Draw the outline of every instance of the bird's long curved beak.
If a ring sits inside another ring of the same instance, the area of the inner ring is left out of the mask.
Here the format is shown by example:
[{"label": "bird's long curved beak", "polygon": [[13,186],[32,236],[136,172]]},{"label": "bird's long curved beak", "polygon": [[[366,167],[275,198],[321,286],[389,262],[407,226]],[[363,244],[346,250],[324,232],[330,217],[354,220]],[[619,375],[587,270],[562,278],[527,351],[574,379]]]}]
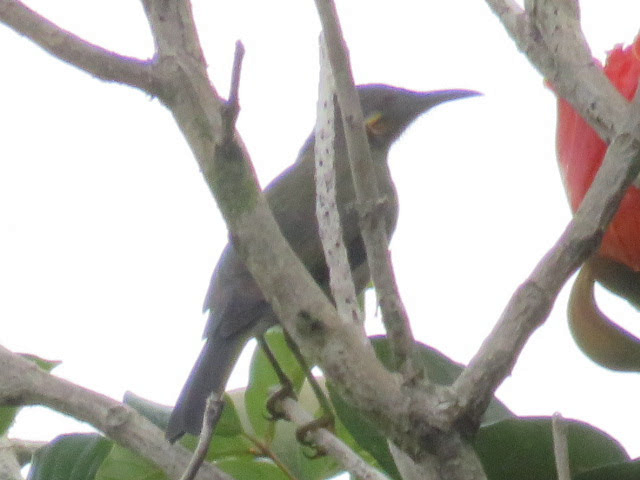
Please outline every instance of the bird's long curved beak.
[{"label": "bird's long curved beak", "polygon": [[480,92],[471,90],[457,89],[449,89],[447,90],[440,90],[424,92],[415,92],[415,95],[412,100],[415,107],[414,113],[418,115],[444,102],[482,95]]}]

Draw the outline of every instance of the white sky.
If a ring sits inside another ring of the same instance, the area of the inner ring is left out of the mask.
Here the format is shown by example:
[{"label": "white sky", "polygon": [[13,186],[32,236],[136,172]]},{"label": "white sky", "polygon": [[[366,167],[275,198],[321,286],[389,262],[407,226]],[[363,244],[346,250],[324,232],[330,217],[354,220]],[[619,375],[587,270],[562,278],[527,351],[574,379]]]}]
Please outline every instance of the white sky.
[{"label": "white sky", "polygon": [[[131,88],[103,83],[50,56],[8,29],[0,27],[0,133],[0,345],[64,362],[55,373],[117,399],[127,390],[172,405],[199,351],[204,319],[200,309],[213,267],[226,241],[226,230],[196,164],[169,113],[158,102]],[[442,105],[416,122],[390,153],[390,163],[400,195],[401,215],[392,246],[398,280],[418,339],[466,363],[496,321],[512,292],[557,238],[570,216],[554,156],[555,100],[482,0],[452,2],[351,0],[338,3],[357,83],[381,82],[414,89],[471,88],[486,96]],[[246,48],[240,95],[242,107],[238,125],[264,185],[291,162],[313,126],[318,72],[317,49],[318,23],[312,1],[282,0],[272,2],[234,0],[225,2],[193,1],[213,84],[223,93],[227,92],[235,40],[242,39]],[[635,375],[607,372],[583,357],[569,335],[565,319],[566,295],[563,291],[547,323],[536,332],[498,394],[518,415],[549,415],[556,411],[589,422],[618,438],[633,457],[640,455],[637,414],[640,383]],[[27,3],[63,27],[119,53],[146,58],[152,54],[152,42],[140,3],[129,0],[40,0]],[[640,4],[635,0],[582,0],[583,25],[595,56],[600,57],[617,42],[631,42],[638,30]],[[48,439],[60,433],[88,428],[41,409],[30,409],[21,415],[12,435]],[[639,315],[623,303],[608,301],[605,310],[640,334]],[[241,387],[246,380],[246,355],[230,384]],[[372,321],[371,332],[382,330]]]}]

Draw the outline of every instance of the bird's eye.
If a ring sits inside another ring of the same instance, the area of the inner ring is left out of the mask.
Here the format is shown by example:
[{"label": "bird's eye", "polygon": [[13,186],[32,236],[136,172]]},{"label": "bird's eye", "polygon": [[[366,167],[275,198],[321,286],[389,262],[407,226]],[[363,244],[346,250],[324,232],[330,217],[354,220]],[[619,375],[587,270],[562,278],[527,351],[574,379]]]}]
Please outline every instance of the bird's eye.
[{"label": "bird's eye", "polygon": [[369,135],[373,137],[377,137],[385,134],[388,130],[388,126],[384,116],[381,112],[377,112],[370,115],[366,118],[365,125],[367,131]]}]

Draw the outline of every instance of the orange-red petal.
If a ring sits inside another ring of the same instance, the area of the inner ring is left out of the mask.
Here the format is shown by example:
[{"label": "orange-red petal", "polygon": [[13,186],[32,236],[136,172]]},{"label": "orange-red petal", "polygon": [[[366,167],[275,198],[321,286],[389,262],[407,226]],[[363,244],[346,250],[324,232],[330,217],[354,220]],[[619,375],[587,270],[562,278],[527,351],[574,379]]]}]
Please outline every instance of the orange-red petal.
[{"label": "orange-red petal", "polygon": [[[558,103],[557,134],[556,141],[558,160],[571,207],[575,211],[581,203],[597,172],[605,155],[607,146],[578,114],[568,102],[559,98]],[[600,249],[600,253],[635,270],[640,272],[640,190],[633,185],[626,194],[618,211],[605,235]],[[603,70],[612,83],[627,99],[631,99],[635,93],[640,75],[640,35],[632,45],[624,48],[618,44],[609,54]]]}]

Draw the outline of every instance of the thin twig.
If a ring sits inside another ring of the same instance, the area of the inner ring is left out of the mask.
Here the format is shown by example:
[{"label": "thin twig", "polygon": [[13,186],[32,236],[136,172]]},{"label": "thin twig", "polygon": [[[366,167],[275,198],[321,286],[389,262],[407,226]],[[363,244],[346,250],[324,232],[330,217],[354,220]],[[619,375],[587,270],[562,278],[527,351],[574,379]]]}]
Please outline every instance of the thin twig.
[{"label": "thin twig", "polygon": [[[306,431],[307,438],[324,451],[339,462],[342,467],[356,478],[363,480],[389,480],[386,476],[367,463],[344,443],[324,427]],[[303,427],[313,421],[314,417],[310,414],[294,399],[288,397],[281,400],[282,408],[287,418],[298,426]]]},{"label": "thin twig", "polygon": [[202,428],[197,445],[189,464],[179,480],[193,480],[198,472],[205,459],[212,441],[216,425],[222,413],[224,405],[224,401],[220,398],[216,392],[212,392],[207,399],[203,419],[203,423]]},{"label": "thin twig", "polygon": [[568,444],[568,434],[567,424],[560,413],[557,412],[552,415],[552,430],[554,450],[556,468],[558,480],[571,480]]},{"label": "thin twig", "polygon": [[244,46],[240,40],[238,40],[235,45],[235,50],[229,96],[225,106],[225,118],[226,122],[225,129],[225,137],[223,140],[223,144],[233,140],[233,134],[238,116],[240,111],[239,98],[239,90],[242,64],[245,52]]},{"label": "thin twig", "polygon": [[[228,102],[233,105],[239,106],[239,90],[241,71],[245,50],[243,43],[239,39],[235,45],[234,64],[233,62],[232,76],[229,95]],[[237,118],[237,111],[236,116]]]}]

